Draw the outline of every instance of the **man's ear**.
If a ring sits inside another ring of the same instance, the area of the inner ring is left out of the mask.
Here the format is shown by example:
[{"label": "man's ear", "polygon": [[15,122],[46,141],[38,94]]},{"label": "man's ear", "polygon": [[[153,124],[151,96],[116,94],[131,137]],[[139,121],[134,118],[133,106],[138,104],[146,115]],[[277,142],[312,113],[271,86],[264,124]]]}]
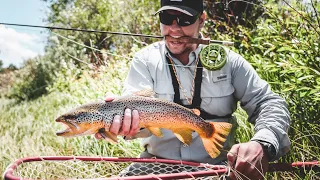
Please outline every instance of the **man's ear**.
[{"label": "man's ear", "polygon": [[204,25],[206,18],[207,17],[205,12],[200,16],[199,20],[200,24],[200,27],[201,29]]}]

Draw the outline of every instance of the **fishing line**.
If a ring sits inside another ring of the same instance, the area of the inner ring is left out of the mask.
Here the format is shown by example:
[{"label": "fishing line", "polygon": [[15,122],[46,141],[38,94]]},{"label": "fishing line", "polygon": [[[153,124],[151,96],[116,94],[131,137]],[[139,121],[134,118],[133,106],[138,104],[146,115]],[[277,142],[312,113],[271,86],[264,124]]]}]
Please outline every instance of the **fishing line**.
[{"label": "fishing line", "polygon": [[[80,46],[84,47],[97,51],[101,53],[105,53],[109,55],[111,55],[117,57],[124,58],[129,60],[133,59],[131,57],[123,56],[108,52],[107,51],[103,52],[100,50],[96,48],[88,46],[84,44],[79,43],[71,39],[54,32],[51,32],[54,34],[66,40],[76,44]],[[187,68],[191,67],[195,67],[199,69],[203,69],[203,67],[199,67],[188,65],[169,64],[166,63],[166,65],[169,65],[177,67],[183,67]],[[76,60],[77,60],[86,64],[89,65],[89,64],[82,60],[78,58],[71,55],[64,50],[68,55]],[[229,49],[228,52],[229,50],[228,54],[231,50]]]},{"label": "fishing line", "polygon": [[136,36],[150,38],[163,38],[163,36],[150,35],[142,34],[129,33],[119,32],[104,31],[100,30],[91,30],[87,29],[71,28],[66,28],[53,26],[49,26],[31,25],[24,24],[8,23],[4,23],[0,22],[0,24],[4,25],[15,26],[29,27],[38,28],[43,28],[51,30],[55,29],[59,30],[76,31],[84,32],[95,33],[101,33],[117,35],[132,36]]},{"label": "fishing line", "polygon": [[298,11],[287,2],[285,0],[281,0],[286,4],[297,13],[306,21],[307,21],[310,26],[316,31],[319,36],[320,34],[317,30],[318,29],[314,27],[311,22],[307,19]]},{"label": "fishing line", "polygon": [[99,52],[109,54],[107,55],[112,55],[112,56],[124,58],[129,60],[132,58],[124,56],[123,56],[108,52],[107,51],[103,52],[103,51],[93,47],[88,46],[84,44],[79,43],[73,40],[63,36],[57,33],[53,32],[52,33],[64,39],[72,42],[78,45],[94,50]]},{"label": "fishing line", "polygon": [[[110,31],[92,30],[87,29],[71,28],[67,28],[52,26],[48,26],[32,25],[22,24],[8,23],[4,23],[0,22],[0,24],[4,25],[15,26],[31,27],[36,28],[44,28],[52,30],[54,29],[61,30],[78,31],[92,33],[101,33],[117,35],[130,36],[135,36],[149,38],[155,38],[162,39],[167,37],[155,35],[138,34],[134,33],[114,32]],[[234,42],[226,41],[215,40],[207,39],[203,39],[188,37],[182,37],[182,41],[188,42],[188,43],[207,44],[213,43],[216,44],[221,44],[227,46],[233,46]],[[169,36],[168,36],[168,38],[174,38]]]}]

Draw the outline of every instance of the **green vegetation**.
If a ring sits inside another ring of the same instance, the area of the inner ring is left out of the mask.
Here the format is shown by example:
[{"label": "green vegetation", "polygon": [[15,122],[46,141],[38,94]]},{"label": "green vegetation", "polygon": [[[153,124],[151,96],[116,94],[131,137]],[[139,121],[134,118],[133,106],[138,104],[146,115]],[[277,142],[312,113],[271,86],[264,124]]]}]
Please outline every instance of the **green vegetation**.
[{"label": "green vegetation", "polygon": [[3,62],[0,58],[0,74],[3,70]]},{"label": "green vegetation", "polygon": [[[49,42],[44,56],[27,61],[21,69],[0,74],[0,175],[9,164],[19,158],[31,156],[68,155],[108,156],[135,157],[141,150],[138,141],[126,142],[121,140],[119,145],[112,145],[103,141],[99,141],[92,137],[63,138],[55,136],[55,132],[64,128],[53,121],[56,117],[73,107],[86,102],[102,99],[106,93],[121,94],[122,82],[127,74],[130,57],[138,50],[155,40],[134,37],[110,36],[106,34],[101,34],[61,31],[53,31],[48,40]],[[213,1],[206,1],[209,20],[203,31],[204,35],[214,39],[234,41],[236,45],[232,49],[242,55],[254,66],[261,77],[271,84],[272,89],[286,99],[292,118],[292,124],[289,132],[292,143],[292,148],[289,154],[279,160],[279,162],[287,162],[320,160],[320,127],[319,123],[320,113],[320,52],[319,48],[320,38],[320,18],[318,14],[320,10],[320,4],[315,2],[313,6],[307,8],[297,2],[289,5],[281,1],[270,1],[263,3],[259,1],[257,5],[233,7],[245,11],[238,22],[236,17],[221,13],[224,8],[213,11],[212,6]],[[48,18],[48,24],[54,26],[149,34],[159,34],[159,26],[157,18],[152,15],[159,6],[158,0],[138,1],[140,0],[124,1],[110,0],[106,1],[86,0],[58,0],[50,2],[51,13]],[[253,132],[253,127],[246,120],[247,116],[240,108],[236,113],[239,125],[237,132],[237,142],[244,142],[249,140]],[[313,171],[307,170],[303,172],[270,173],[267,179],[310,179],[320,176]],[[216,17],[224,15],[221,21]],[[230,3],[230,7],[237,6]]]}]

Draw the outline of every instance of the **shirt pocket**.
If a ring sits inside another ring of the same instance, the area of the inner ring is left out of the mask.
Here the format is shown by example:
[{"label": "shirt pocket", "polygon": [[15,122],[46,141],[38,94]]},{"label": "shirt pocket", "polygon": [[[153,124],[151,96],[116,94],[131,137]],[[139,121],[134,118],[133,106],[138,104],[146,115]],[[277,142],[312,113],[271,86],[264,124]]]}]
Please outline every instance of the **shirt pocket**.
[{"label": "shirt pocket", "polygon": [[233,94],[235,90],[235,89],[232,84],[231,74],[212,73],[212,74],[203,80],[201,90],[201,95],[202,99],[201,108],[207,112],[214,115],[223,116],[227,115],[233,112],[235,101]]},{"label": "shirt pocket", "polygon": [[202,86],[202,97],[206,98],[207,97],[211,98],[216,97],[214,98],[219,98],[231,95],[235,90],[232,84],[231,78],[230,75],[226,74],[215,74],[210,77],[206,78],[208,80],[203,81]]}]

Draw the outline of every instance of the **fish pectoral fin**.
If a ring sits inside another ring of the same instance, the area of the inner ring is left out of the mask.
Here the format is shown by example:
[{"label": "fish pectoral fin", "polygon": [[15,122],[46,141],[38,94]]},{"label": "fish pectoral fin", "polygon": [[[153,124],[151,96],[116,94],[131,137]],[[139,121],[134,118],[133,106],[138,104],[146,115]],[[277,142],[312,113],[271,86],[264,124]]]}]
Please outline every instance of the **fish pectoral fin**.
[{"label": "fish pectoral fin", "polygon": [[190,129],[183,129],[179,128],[181,129],[169,129],[172,130],[172,131],[179,140],[185,144],[190,145],[192,141],[192,130]]},{"label": "fish pectoral fin", "polygon": [[135,135],[133,136],[127,136],[126,135],[125,140],[131,140],[139,138],[145,138],[150,136],[153,134],[146,128],[142,129]]},{"label": "fish pectoral fin", "polygon": [[137,96],[150,97],[154,97],[156,93],[151,89],[147,88],[149,89],[143,89],[145,90],[138,91],[134,93],[133,94]]},{"label": "fish pectoral fin", "polygon": [[105,130],[105,128],[101,128],[100,130],[99,128],[99,132],[103,138],[109,142],[116,144],[118,143],[117,139],[117,135],[111,132]]},{"label": "fish pectoral fin", "polygon": [[163,137],[163,135],[161,129],[157,127],[146,127],[151,133],[158,137]]},{"label": "fish pectoral fin", "polygon": [[232,127],[232,124],[224,122],[210,122],[210,123],[214,130],[210,137],[205,137],[201,136],[203,143],[204,146],[209,155],[213,158],[217,157],[219,155],[225,141]]}]

